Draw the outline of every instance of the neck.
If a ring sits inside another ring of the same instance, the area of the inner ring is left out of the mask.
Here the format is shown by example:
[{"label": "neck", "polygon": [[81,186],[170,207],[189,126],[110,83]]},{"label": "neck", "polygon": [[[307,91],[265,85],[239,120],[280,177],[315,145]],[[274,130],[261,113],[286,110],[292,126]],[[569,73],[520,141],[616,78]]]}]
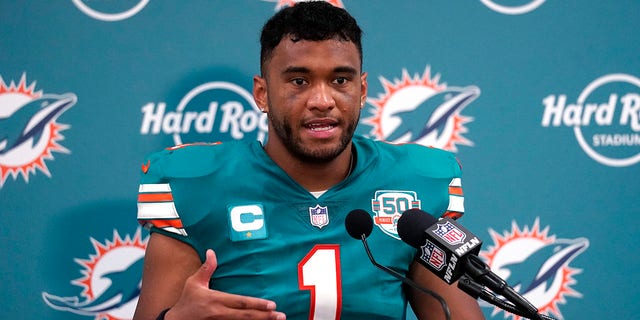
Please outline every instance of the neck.
[{"label": "neck", "polygon": [[354,155],[351,144],[340,154],[335,158],[329,161],[322,163],[316,163],[303,161],[293,156],[286,151],[282,150],[277,150],[268,144],[265,147],[265,151],[277,165],[281,167],[290,177],[307,190],[311,192],[318,191],[323,191],[328,189],[340,182],[350,175],[355,162]]}]

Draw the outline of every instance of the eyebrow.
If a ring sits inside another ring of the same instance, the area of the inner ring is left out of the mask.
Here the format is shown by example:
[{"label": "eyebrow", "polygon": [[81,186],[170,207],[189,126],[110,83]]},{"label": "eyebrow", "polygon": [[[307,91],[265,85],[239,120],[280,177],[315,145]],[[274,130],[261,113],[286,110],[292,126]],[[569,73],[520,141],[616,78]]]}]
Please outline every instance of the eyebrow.
[{"label": "eyebrow", "polygon": [[334,72],[337,73],[344,73],[357,74],[357,70],[355,68],[346,66],[341,66],[343,67],[338,67],[334,69]]},{"label": "eyebrow", "polygon": [[283,74],[294,73],[310,73],[310,69],[304,67],[288,66],[283,72]]},{"label": "eyebrow", "polygon": [[[283,74],[296,73],[309,73],[312,71],[308,68],[304,67],[302,67],[291,66],[286,68],[283,72]],[[341,66],[333,69],[334,74],[335,73],[344,73],[357,74],[357,70],[355,68],[347,66]]]}]

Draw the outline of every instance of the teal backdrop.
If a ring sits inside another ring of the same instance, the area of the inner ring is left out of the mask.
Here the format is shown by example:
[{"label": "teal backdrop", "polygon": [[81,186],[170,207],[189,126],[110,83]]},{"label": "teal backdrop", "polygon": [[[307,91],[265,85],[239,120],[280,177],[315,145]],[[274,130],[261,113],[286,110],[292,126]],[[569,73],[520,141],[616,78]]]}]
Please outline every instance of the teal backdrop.
[{"label": "teal backdrop", "polygon": [[[605,1],[483,0],[479,1],[337,0],[331,2],[350,11],[364,27],[364,70],[368,72],[369,90],[358,133],[380,139],[429,145],[454,151],[462,163],[466,213],[461,222],[484,241],[480,256],[500,275],[545,313],[560,319],[638,319],[640,291],[636,273],[640,266],[638,237],[640,174],[640,2],[631,0]],[[193,0],[189,1],[107,0],[27,1],[0,0],[0,239],[3,248],[0,266],[0,319],[130,319],[137,299],[136,293],[148,232],[140,229],[135,219],[138,178],[144,155],[179,143],[241,139],[265,139],[266,121],[251,99],[252,76],[258,72],[258,33],[264,21],[282,7],[295,4],[294,0]],[[483,303],[487,319],[518,319]],[[118,306],[108,299],[122,292],[132,297]],[[410,133],[428,124],[435,129],[425,136]]]}]

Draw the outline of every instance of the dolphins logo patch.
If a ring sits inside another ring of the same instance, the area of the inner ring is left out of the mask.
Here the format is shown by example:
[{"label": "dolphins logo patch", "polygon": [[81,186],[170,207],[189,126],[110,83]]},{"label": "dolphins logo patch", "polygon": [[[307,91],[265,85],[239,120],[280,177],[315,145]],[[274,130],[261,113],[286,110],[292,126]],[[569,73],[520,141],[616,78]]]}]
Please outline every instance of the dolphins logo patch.
[{"label": "dolphins logo patch", "polygon": [[[555,235],[548,236],[549,229],[548,225],[542,231],[537,217],[532,227],[526,226],[521,230],[514,220],[510,233],[506,230],[502,235],[492,229],[488,230],[495,244],[480,252],[479,254],[496,274],[507,281],[512,287],[538,308],[541,313],[552,314],[561,319],[563,318],[559,308],[559,304],[566,304],[566,297],[581,298],[581,294],[571,287],[577,283],[574,276],[583,271],[570,266],[574,259],[585,251],[589,245],[589,240],[582,237],[571,239],[557,239]],[[493,313],[493,315],[504,312],[504,319],[510,318],[518,320],[523,318],[494,307]],[[488,304],[484,307],[493,307]]]},{"label": "dolphins logo patch", "polygon": [[107,241],[103,244],[92,238],[90,238],[95,250],[95,254],[89,256],[89,259],[76,259],[74,260],[84,268],[81,272],[83,277],[70,282],[83,288],[80,296],[64,297],[42,291],[42,297],[47,305],[54,309],[87,316],[93,316],[95,320],[109,320],[132,319],[139,296],[144,255],[148,238],[141,239],[141,231],[139,227],[133,238],[127,235],[123,240],[114,228],[112,241]]},{"label": "dolphins logo patch", "polygon": [[372,126],[371,135],[377,139],[395,143],[403,143],[410,142],[455,152],[457,151],[457,145],[473,146],[472,142],[462,135],[468,131],[464,124],[472,121],[472,117],[462,116],[461,111],[480,95],[480,90],[477,86],[457,87],[448,87],[444,84],[439,83],[440,74],[431,78],[429,65],[421,76],[417,75],[411,77],[405,68],[402,72],[403,76],[401,80],[396,79],[393,83],[383,77],[379,77],[385,92],[377,98],[366,99],[373,107],[372,111],[373,115],[362,122]]},{"label": "dolphins logo patch", "polygon": [[35,82],[27,85],[26,77],[24,73],[17,85],[12,80],[8,86],[0,75],[0,189],[4,184],[10,175],[15,180],[20,174],[28,184],[30,174],[34,174],[38,170],[47,176],[52,177],[44,160],[54,160],[53,152],[70,153],[67,149],[58,143],[65,138],[60,132],[69,128],[69,125],[58,123],[57,119],[77,102],[77,96],[71,93],[61,94],[44,94],[40,91],[35,91]]}]

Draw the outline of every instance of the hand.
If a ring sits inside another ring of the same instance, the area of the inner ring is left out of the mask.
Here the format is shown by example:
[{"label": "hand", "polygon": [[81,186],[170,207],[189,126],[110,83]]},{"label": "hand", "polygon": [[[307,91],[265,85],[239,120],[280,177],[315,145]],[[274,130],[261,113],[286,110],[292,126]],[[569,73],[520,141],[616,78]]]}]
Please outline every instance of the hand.
[{"label": "hand", "polygon": [[214,251],[210,249],[206,253],[206,260],[194,274],[189,277],[185,283],[182,293],[178,301],[169,311],[165,316],[165,320],[192,319],[247,319],[282,320],[286,319],[286,314],[275,311],[276,307],[275,302],[259,298],[237,295],[209,289],[209,281],[217,266],[217,260]]}]

